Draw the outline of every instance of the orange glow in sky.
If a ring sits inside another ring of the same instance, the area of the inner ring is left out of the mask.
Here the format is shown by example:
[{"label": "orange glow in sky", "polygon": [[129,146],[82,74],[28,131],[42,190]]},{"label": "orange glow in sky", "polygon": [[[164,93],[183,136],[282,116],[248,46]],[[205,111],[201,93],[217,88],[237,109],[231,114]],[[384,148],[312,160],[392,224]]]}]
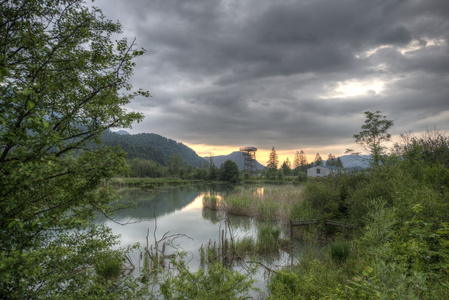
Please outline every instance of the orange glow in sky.
[{"label": "orange glow in sky", "polygon": [[[288,157],[291,164],[293,165],[293,161],[295,156],[296,151],[304,150],[309,163],[314,161],[316,153],[320,153],[323,160],[326,160],[329,154],[332,153],[333,155],[340,156],[344,155],[345,149],[354,147],[354,145],[334,145],[318,148],[308,148],[288,150],[283,150],[275,148],[278,157],[279,163],[278,167],[280,168],[282,164]],[[199,156],[204,157],[226,155],[230,154],[235,151],[239,151],[239,148],[245,146],[253,146],[255,145],[229,146],[221,146],[202,144],[193,144],[183,143],[187,146],[194,150]],[[256,160],[263,165],[266,166],[270,154],[272,150],[271,148],[265,149],[255,146],[258,150],[256,153]]]}]

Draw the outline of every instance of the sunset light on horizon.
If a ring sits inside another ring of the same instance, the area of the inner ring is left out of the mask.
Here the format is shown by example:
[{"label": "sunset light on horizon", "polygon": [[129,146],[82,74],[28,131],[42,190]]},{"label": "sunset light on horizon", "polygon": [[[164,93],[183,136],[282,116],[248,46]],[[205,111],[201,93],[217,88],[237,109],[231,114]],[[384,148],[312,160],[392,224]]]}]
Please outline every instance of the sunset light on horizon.
[{"label": "sunset light on horizon", "polygon": [[265,166],[272,147],[276,148],[280,165],[288,157],[291,162],[296,151],[304,150],[310,163],[318,152],[324,160],[330,154],[342,156],[347,148],[354,148],[354,135],[360,131],[365,111],[379,111],[395,123],[388,131],[395,137],[410,131],[417,133],[430,129],[449,130],[449,22],[449,7],[447,1],[424,0],[410,1],[366,1],[354,0],[340,1],[318,0],[269,1],[265,0],[230,1],[185,1],[97,0],[93,5],[100,7],[108,18],[121,21],[124,37],[135,38],[136,48],[146,48],[146,53],[137,59],[132,82],[134,87],[150,91],[151,98],[137,97],[125,108],[144,114],[145,119],[128,130],[131,134],[154,133],[182,143],[192,148],[202,157],[230,154],[243,146],[257,146],[257,160]]}]

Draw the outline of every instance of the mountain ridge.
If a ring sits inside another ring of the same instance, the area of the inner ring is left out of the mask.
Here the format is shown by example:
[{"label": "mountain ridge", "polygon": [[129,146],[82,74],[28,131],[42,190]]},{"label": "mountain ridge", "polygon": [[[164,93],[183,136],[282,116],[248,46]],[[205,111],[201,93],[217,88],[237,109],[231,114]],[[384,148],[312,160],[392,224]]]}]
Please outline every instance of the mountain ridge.
[{"label": "mountain ridge", "polygon": [[105,146],[120,146],[123,151],[127,154],[126,158],[131,159],[136,158],[152,160],[166,166],[170,161],[170,157],[176,154],[176,153],[189,164],[198,167],[202,166],[205,162],[195,151],[182,143],[154,133],[148,133],[130,134],[122,129],[120,132],[114,132],[110,131],[106,132],[102,135],[102,141]]},{"label": "mountain ridge", "polygon": [[[237,151],[235,151],[227,155],[212,156],[212,161],[215,165],[216,167],[220,167],[226,160],[230,160],[236,163],[240,171],[244,170],[244,159],[243,152]],[[265,167],[256,160],[256,169],[259,170],[263,170]],[[209,160],[209,157],[202,157],[204,158],[208,160]]]}]

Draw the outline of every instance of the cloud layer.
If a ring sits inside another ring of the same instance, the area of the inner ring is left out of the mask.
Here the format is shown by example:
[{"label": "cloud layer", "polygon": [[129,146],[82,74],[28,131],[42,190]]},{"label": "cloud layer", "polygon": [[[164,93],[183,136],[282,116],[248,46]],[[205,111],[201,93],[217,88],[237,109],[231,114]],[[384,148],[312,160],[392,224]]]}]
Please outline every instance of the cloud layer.
[{"label": "cloud layer", "polygon": [[125,35],[131,39],[136,36],[138,45],[148,50],[138,61],[133,80],[133,86],[149,90],[153,97],[149,99],[137,99],[129,108],[145,113],[146,121],[133,127],[133,132],[153,132],[190,144],[225,145],[249,145],[269,149],[273,146],[283,150],[324,147],[337,144],[351,143],[353,134],[358,132],[363,121],[363,112],[379,110],[396,122],[392,133],[401,133],[410,130],[418,131],[434,127],[449,129],[449,1],[431,0],[289,0],[283,1],[261,0],[125,0],[104,0],[93,3],[103,9],[108,18],[121,21]]}]

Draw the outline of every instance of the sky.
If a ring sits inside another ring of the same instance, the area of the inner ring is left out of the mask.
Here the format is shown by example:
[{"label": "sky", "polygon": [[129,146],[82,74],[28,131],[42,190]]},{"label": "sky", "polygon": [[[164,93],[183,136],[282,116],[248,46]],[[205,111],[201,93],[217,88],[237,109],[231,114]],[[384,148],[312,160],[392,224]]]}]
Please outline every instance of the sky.
[{"label": "sky", "polygon": [[209,0],[96,0],[94,5],[102,9],[107,18],[120,21],[123,26],[123,37],[136,40],[137,46],[145,48],[147,52],[136,60],[134,76],[131,80],[134,87],[148,90],[153,97],[136,99],[126,108],[144,113],[144,121],[133,126],[129,133],[156,133],[183,143],[192,148],[201,156],[229,154],[243,146],[253,146],[259,149],[255,157],[265,165],[271,148],[275,147],[281,163],[288,157],[292,162],[296,151],[303,150],[312,161],[318,151],[325,160],[330,152],[336,156],[344,155],[345,148],[355,148],[353,135],[361,130],[365,111],[380,111],[395,123],[390,132],[396,140],[401,133],[411,132],[418,133],[428,129],[449,130],[449,1],[445,0]]}]

